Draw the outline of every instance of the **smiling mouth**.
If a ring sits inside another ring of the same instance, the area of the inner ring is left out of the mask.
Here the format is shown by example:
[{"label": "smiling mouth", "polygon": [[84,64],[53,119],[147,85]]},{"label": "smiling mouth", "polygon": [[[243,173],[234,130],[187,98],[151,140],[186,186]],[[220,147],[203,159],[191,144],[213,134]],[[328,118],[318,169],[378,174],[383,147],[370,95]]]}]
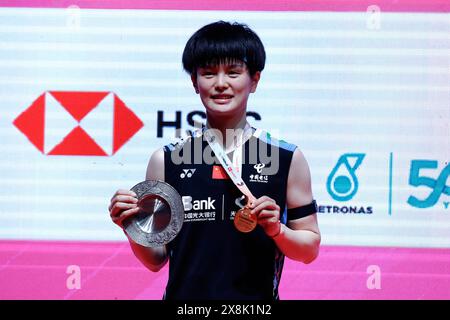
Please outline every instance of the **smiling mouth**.
[{"label": "smiling mouth", "polygon": [[215,100],[228,100],[234,97],[231,95],[212,95],[211,98]]}]

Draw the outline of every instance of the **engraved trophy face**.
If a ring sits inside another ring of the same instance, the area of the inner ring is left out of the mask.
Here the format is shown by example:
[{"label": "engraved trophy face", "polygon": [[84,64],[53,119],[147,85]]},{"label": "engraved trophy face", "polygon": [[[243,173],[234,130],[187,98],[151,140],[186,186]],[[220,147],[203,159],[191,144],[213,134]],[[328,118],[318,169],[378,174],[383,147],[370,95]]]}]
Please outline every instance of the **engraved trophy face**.
[{"label": "engraved trophy face", "polygon": [[128,236],[135,242],[146,247],[156,247],[164,245],[172,241],[181,229],[184,219],[184,210],[181,197],[175,189],[165,182],[154,180],[149,180],[136,184],[131,190],[137,193],[139,212],[128,219],[124,220],[124,229]]},{"label": "engraved trophy face", "polygon": [[137,225],[143,232],[150,233],[158,233],[162,231],[169,225],[170,221],[171,210],[169,205],[165,199],[159,196],[150,194],[145,196],[141,199],[139,201],[140,212],[135,216]]}]

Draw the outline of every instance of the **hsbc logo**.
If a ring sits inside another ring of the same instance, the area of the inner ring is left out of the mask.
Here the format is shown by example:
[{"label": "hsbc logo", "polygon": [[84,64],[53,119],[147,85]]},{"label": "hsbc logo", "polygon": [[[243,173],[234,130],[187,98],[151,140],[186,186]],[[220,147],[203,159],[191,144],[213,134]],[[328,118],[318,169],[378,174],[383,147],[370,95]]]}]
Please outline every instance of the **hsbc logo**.
[{"label": "hsbc logo", "polygon": [[23,112],[12,122],[29,140],[38,150],[47,155],[73,155],[110,156],[114,154],[135,134],[143,127],[143,123],[124,103],[114,92],[88,92],[66,91],[47,91],[42,94]]}]

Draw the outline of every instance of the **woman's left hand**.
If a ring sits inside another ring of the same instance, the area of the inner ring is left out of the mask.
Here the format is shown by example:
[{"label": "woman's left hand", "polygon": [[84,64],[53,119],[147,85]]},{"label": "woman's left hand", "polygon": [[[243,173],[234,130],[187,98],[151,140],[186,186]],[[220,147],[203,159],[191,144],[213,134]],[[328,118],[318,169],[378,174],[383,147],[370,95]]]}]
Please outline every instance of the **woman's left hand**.
[{"label": "woman's left hand", "polygon": [[257,218],[257,223],[263,228],[265,232],[269,237],[273,237],[277,235],[281,231],[280,215],[280,208],[273,199],[267,196],[263,196],[255,200],[250,203],[250,207],[252,210],[252,214],[256,214]]}]

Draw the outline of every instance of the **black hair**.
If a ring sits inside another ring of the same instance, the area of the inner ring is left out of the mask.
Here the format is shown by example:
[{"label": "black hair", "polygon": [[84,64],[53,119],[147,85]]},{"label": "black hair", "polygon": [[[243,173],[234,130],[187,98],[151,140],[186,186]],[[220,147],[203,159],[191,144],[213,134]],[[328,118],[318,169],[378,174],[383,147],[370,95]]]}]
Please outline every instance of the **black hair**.
[{"label": "black hair", "polygon": [[217,21],[201,28],[192,35],[186,44],[182,57],[183,69],[191,75],[196,73],[197,68],[221,64],[221,63],[244,62],[249,70],[249,73],[252,77],[256,72],[264,70],[266,56],[263,44],[257,34],[246,25],[237,22],[233,23],[222,21]]}]

